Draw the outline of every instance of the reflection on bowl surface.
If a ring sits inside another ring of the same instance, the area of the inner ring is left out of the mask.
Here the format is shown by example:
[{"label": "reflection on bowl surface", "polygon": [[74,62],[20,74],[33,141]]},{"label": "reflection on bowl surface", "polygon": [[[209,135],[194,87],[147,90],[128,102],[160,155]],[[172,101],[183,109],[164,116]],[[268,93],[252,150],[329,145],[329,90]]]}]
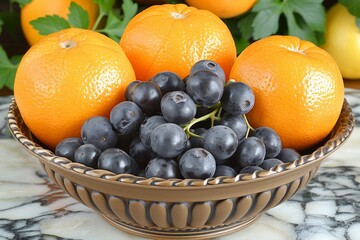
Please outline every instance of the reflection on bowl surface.
[{"label": "reflection on bowl surface", "polygon": [[172,238],[182,239],[211,238],[231,233],[247,226],[256,220],[262,213],[288,199],[307,184],[317,171],[322,160],[339,148],[350,136],[356,123],[350,107],[345,99],[339,120],[325,143],[310,153],[291,163],[285,163],[268,170],[262,170],[251,174],[240,174],[235,177],[220,177],[203,180],[195,179],[170,179],[166,180],[157,178],[148,179],[128,174],[116,175],[105,170],[93,169],[71,161],[65,158],[56,156],[49,150],[45,149],[33,139],[31,133],[24,123],[18,110],[15,100],[10,105],[8,116],[8,124],[12,134],[22,147],[38,159],[48,176],[62,189],[75,199],[93,209],[109,223],[122,230],[142,237],[167,239]]}]

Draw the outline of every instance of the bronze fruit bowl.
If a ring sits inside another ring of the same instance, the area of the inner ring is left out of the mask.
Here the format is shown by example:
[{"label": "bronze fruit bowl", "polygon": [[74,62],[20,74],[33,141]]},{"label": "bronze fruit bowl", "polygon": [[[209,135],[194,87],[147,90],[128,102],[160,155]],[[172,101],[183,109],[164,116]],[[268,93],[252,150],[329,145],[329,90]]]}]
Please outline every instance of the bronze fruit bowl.
[{"label": "bronze fruit bowl", "polygon": [[204,180],[184,179],[174,179],[146,178],[125,174],[116,175],[108,171],[89,168],[81,164],[72,162],[66,158],[55,156],[53,152],[44,148],[33,138],[31,133],[23,121],[14,99],[10,106],[8,116],[8,124],[12,134],[24,149],[37,158],[47,174],[58,186],[76,200],[93,209],[108,222],[123,231],[143,237],[162,239],[176,238],[180,239],[211,238],[231,233],[247,226],[255,221],[262,213],[288,199],[305,186],[316,173],[322,161],[336,150],[348,139],[352,132],[355,124],[355,120],[351,109],[345,99],[342,111],[337,123],[323,144],[293,162],[279,165],[269,170],[263,170],[250,174],[239,174],[235,177],[217,177]]}]

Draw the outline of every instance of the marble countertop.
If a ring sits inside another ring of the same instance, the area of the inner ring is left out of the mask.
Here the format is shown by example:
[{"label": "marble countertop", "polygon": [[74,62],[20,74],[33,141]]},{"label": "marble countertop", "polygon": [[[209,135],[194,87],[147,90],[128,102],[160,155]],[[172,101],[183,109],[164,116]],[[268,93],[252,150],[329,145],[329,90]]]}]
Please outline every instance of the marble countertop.
[{"label": "marble countertop", "polygon": [[[69,197],[48,178],[40,166],[37,160],[28,154],[10,137],[5,122],[8,102],[11,98],[1,98],[0,103],[0,240],[7,239],[84,239],[88,240],[127,239],[143,239],[120,231],[107,223],[92,210]],[[349,140],[342,147],[323,162],[318,172],[308,185],[289,200],[266,212],[257,222],[245,229],[216,239],[242,240],[249,239],[264,240],[268,239],[285,240],[293,239],[302,240],[360,240],[360,125],[358,124]],[[360,91],[352,89],[346,89],[346,97],[352,107],[358,123],[360,123]]]}]

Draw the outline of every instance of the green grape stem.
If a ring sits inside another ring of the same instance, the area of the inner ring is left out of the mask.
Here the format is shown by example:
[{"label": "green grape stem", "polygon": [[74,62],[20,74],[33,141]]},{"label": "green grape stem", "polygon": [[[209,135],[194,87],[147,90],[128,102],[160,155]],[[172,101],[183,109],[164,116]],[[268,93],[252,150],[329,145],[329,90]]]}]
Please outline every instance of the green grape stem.
[{"label": "green grape stem", "polygon": [[218,116],[217,114],[220,110],[221,112],[221,104],[220,102],[209,108],[213,108],[215,109],[211,112],[201,117],[197,118],[195,118],[183,127],[183,129],[185,132],[188,138],[191,136],[201,138],[203,137],[196,134],[195,134],[190,131],[191,127],[197,123],[210,119],[211,121],[211,127],[214,126],[214,121],[216,120],[220,120],[220,113]]},{"label": "green grape stem", "polygon": [[[211,127],[213,127],[216,120],[219,121],[221,120],[222,107],[221,102],[219,102],[213,106],[209,107],[210,109],[214,109],[213,111],[201,117],[192,119],[190,122],[183,126],[183,130],[184,130],[188,138],[193,137],[199,138],[203,138],[203,136],[198,135],[190,131],[192,126],[196,124],[197,123],[210,119],[211,121]],[[243,116],[247,126],[247,131],[245,137],[246,139],[249,135],[250,131],[254,131],[254,129],[249,123],[245,114]],[[232,79],[225,84],[225,86],[226,86],[236,81]],[[197,107],[199,107],[198,104]]]},{"label": "green grape stem", "polygon": [[245,114],[243,116],[247,126],[247,131],[245,137],[246,138],[248,138],[250,132],[251,131],[249,130],[254,131],[254,129],[249,123]]},{"label": "green grape stem", "polygon": [[[215,109],[211,112],[203,116],[198,118],[194,118],[194,119],[184,126],[183,125],[183,130],[184,130],[188,138],[190,138],[190,136],[198,138],[203,138],[203,136],[198,135],[190,131],[192,126],[195,125],[195,124],[206,120],[209,119],[211,120],[211,127],[215,126],[214,125],[214,121],[216,120],[220,121],[221,119],[221,113],[222,109],[220,101],[219,103],[209,108],[213,108]],[[250,131],[254,131],[254,129],[249,123],[245,114],[244,113],[243,117],[247,126],[247,131],[245,137],[246,138],[248,138]]]}]

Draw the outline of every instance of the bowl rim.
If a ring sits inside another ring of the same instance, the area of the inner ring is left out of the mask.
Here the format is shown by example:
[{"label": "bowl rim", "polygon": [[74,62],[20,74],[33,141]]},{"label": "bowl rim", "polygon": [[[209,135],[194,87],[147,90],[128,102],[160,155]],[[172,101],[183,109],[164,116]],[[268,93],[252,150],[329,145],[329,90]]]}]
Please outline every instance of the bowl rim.
[{"label": "bowl rim", "polygon": [[300,159],[294,161],[289,163],[283,163],[268,170],[258,170],[251,174],[238,173],[235,177],[223,176],[205,179],[165,179],[153,177],[149,178],[142,177],[129,174],[116,174],[106,170],[96,169],[91,168],[79,163],[76,163],[66,158],[57,156],[50,150],[44,148],[33,139],[30,131],[27,127],[22,118],[14,97],[10,104],[7,119],[8,126],[12,135],[18,143],[34,156],[41,159],[50,164],[53,164],[65,170],[74,173],[104,180],[113,181],[144,186],[181,187],[198,187],[211,186],[243,182],[256,181],[266,179],[288,173],[312,163],[320,161],[331,154],[347,141],[353,131],[355,124],[355,118],[349,104],[345,97],[339,118],[325,143],[317,148],[309,154],[302,155]]}]

